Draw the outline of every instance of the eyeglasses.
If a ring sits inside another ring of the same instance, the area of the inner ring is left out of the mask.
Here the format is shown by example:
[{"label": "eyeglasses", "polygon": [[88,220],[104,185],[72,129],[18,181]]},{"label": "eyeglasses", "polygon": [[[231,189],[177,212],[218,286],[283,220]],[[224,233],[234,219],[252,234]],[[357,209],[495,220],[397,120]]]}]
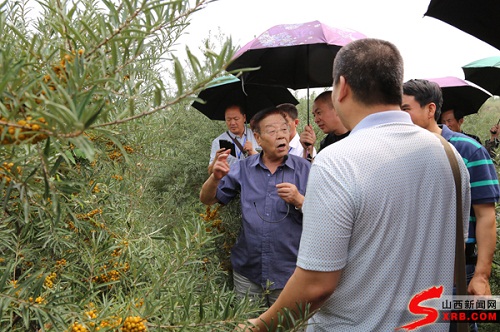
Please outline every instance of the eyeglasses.
[{"label": "eyeglasses", "polygon": [[[273,223],[277,223],[282,221],[287,218],[290,212],[290,204],[289,204],[285,202],[285,203],[287,206],[287,211],[285,215],[285,216],[278,220],[268,220],[261,215],[258,210],[256,204],[255,200],[253,203],[256,212],[260,219],[264,221],[264,222]],[[284,181],[284,175],[285,171],[284,167],[281,167],[282,173],[282,179],[281,183],[285,182]]]},{"label": "eyeglasses", "polygon": [[286,136],[289,135],[289,130],[290,132],[288,125],[287,127],[283,127],[279,129],[269,129],[264,131],[264,133],[272,137],[276,136],[279,133],[281,133]]}]

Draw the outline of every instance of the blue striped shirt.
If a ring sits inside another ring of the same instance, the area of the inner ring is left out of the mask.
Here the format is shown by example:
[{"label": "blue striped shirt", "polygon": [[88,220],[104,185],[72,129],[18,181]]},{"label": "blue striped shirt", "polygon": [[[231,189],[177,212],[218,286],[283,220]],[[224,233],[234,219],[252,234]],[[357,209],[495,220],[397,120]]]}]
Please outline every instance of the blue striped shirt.
[{"label": "blue striped shirt", "polygon": [[442,125],[442,136],[454,146],[461,156],[469,172],[470,177],[471,195],[471,208],[469,220],[469,237],[465,243],[475,243],[475,226],[476,218],[472,205],[477,204],[494,203],[498,202],[500,195],[499,182],[494,164],[487,150],[480,144],[472,138],[463,134],[451,131],[447,126]]}]

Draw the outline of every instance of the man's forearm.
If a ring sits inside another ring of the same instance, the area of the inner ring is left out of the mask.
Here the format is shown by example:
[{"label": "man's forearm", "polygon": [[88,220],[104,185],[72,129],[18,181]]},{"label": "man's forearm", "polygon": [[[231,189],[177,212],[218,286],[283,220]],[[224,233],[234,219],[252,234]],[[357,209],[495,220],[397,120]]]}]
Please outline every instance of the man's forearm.
[{"label": "man's forearm", "polygon": [[483,203],[483,207],[480,213],[476,213],[476,230],[477,252],[477,260],[475,272],[475,276],[481,276],[487,278],[489,278],[491,274],[491,269],[493,257],[496,247],[496,218],[494,204],[491,204],[489,208],[485,209]]},{"label": "man's forearm", "polygon": [[258,318],[252,321],[256,325],[259,327],[259,331],[273,331],[278,321],[278,316],[283,314],[283,308],[287,308],[294,313],[295,318],[303,316],[306,310],[306,307],[309,303],[309,312],[315,311],[328,299],[335,289],[342,271],[324,272],[307,271],[297,267],[294,273],[289,280],[275,303],[264,313]]},{"label": "man's forearm", "polygon": [[220,181],[221,180],[216,180],[213,174],[213,172],[209,177],[204,183],[200,192],[200,201],[205,204],[207,205],[211,205],[218,202],[217,198],[216,197],[217,187]]}]

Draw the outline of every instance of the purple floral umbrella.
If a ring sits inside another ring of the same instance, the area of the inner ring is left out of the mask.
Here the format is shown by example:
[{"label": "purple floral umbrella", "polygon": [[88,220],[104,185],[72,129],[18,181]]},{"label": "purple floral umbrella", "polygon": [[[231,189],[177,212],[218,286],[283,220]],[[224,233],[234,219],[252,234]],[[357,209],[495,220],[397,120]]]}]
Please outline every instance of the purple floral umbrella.
[{"label": "purple floral umbrella", "polygon": [[354,30],[334,28],[317,21],[304,23],[277,25],[267,30],[259,36],[248,43],[236,52],[227,70],[236,74],[238,69],[260,67],[260,69],[243,74],[243,82],[280,86],[294,89],[299,89],[311,87],[326,87],[332,85],[332,74],[333,60],[336,54],[341,47],[356,39],[365,38],[366,36]]},{"label": "purple floral umbrella", "polygon": [[349,29],[334,28],[318,21],[306,22],[307,23],[277,25],[269,29],[248,43],[236,52],[232,59],[232,63],[227,67],[228,71],[236,75],[240,73],[239,70],[246,68],[260,68],[256,70],[242,73],[242,82],[285,87],[293,89],[300,89],[307,88],[307,101],[309,110],[309,88],[318,87],[328,87],[332,85],[332,77],[333,61],[340,48],[352,41],[367,37],[359,32]]},{"label": "purple floral umbrella", "polygon": [[442,111],[453,109],[463,116],[469,115],[478,112],[481,107],[484,103],[491,95],[490,93],[475,84],[456,77],[448,76],[449,77],[433,78],[427,80],[437,83],[441,88],[443,95],[443,102]]}]

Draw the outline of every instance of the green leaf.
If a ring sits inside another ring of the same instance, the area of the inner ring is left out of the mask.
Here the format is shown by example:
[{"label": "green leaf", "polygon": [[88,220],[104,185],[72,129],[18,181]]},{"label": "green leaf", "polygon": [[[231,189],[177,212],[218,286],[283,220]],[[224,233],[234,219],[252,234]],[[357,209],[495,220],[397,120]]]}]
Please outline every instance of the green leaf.
[{"label": "green leaf", "polygon": [[105,104],[103,103],[99,109],[86,121],[84,125],[84,129],[85,129],[89,128],[91,124],[92,124],[96,121],[103,109]]},{"label": "green leaf", "polygon": [[78,120],[82,120],[83,114],[85,109],[92,99],[92,98],[97,87],[98,86],[93,86],[89,92],[87,92],[85,97],[83,101],[79,103],[78,103],[76,111],[77,111],[77,114]]},{"label": "green leaf", "polygon": [[184,90],[183,85],[183,70],[182,66],[179,61],[178,58],[174,57],[174,69],[175,79],[178,91],[177,90],[177,95],[178,95],[182,94]]},{"label": "green leaf", "polygon": [[154,107],[157,107],[161,105],[162,99],[162,92],[160,88],[158,86],[155,90],[154,97]]}]

